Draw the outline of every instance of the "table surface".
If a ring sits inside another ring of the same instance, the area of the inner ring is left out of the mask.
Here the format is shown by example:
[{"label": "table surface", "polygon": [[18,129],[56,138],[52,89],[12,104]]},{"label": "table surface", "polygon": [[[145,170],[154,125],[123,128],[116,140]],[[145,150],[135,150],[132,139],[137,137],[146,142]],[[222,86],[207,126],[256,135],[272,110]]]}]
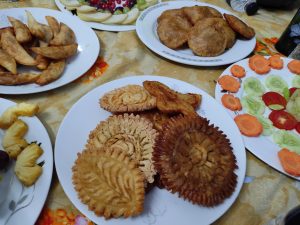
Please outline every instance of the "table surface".
[{"label": "table surface", "polygon": [[[108,32],[95,30],[101,44],[101,50],[97,64],[79,79],[67,85],[48,92],[35,94],[14,96],[6,95],[0,95],[2,97],[17,102],[25,101],[39,104],[40,110],[38,116],[48,130],[53,146],[58,129],[64,116],[76,101],[90,90],[106,82],[131,75],[138,75],[151,74],[171,77],[188,82],[202,89],[214,97],[215,81],[227,66],[211,67],[196,67],[178,64],[162,58],[149,50],[138,38],[135,31],[125,32]],[[213,225],[227,225],[232,224],[247,225],[266,224],[277,216],[300,204],[300,183],[276,171],[255,157],[247,151],[247,169],[245,182],[239,196],[233,206]],[[260,9],[257,15],[250,17],[244,14],[234,12],[255,29],[257,34],[257,41],[256,51],[260,54],[271,54],[275,51],[272,47],[272,43],[279,37],[295,13],[296,8],[288,11]],[[83,217],[66,196],[59,182],[55,171],[54,171],[51,188],[43,210],[36,224],[42,225],[55,224],[94,224]],[[0,8],[25,7],[40,7],[57,9],[54,1],[42,0],[29,0],[27,1],[10,2],[0,1]],[[225,0],[206,0],[205,2],[219,6],[231,11]]]}]

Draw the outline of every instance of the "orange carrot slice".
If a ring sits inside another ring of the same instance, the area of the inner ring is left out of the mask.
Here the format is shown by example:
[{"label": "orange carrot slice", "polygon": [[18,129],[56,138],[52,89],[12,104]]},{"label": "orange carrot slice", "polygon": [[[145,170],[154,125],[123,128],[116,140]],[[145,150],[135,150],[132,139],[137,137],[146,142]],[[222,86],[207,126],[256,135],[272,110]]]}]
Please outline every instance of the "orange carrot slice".
[{"label": "orange carrot slice", "polygon": [[253,137],[259,136],[262,132],[263,131],[263,127],[261,123],[259,122],[257,118],[249,114],[240,114],[242,115],[237,115],[234,119],[238,127],[242,134],[246,136]]},{"label": "orange carrot slice", "polygon": [[233,76],[239,78],[241,78],[245,76],[246,74],[245,69],[241,66],[237,65],[233,65],[230,70]]},{"label": "orange carrot slice", "polygon": [[221,101],[224,106],[225,107],[233,111],[238,111],[242,109],[242,106],[240,102],[240,99],[231,94],[224,94],[221,99]]},{"label": "orange carrot slice", "polygon": [[284,65],[283,62],[283,61],[279,55],[274,55],[270,57],[269,58],[270,66],[274,69],[282,69]]},{"label": "orange carrot slice", "polygon": [[278,156],[281,164],[285,172],[286,172],[291,175],[296,176],[300,176],[300,155],[299,155],[296,153],[284,148],[285,149],[281,149],[278,153]]},{"label": "orange carrot slice", "polygon": [[289,62],[287,66],[289,70],[293,73],[300,75],[300,60],[293,60]]},{"label": "orange carrot slice", "polygon": [[235,93],[238,92],[239,88],[240,88],[240,84],[236,79],[229,75],[225,75],[223,76],[218,79],[218,83],[221,85],[222,89],[227,90],[227,91]]},{"label": "orange carrot slice", "polygon": [[260,55],[253,55],[253,56],[249,58],[249,67],[258,74],[262,75],[268,73],[270,70],[271,69],[269,60]]}]

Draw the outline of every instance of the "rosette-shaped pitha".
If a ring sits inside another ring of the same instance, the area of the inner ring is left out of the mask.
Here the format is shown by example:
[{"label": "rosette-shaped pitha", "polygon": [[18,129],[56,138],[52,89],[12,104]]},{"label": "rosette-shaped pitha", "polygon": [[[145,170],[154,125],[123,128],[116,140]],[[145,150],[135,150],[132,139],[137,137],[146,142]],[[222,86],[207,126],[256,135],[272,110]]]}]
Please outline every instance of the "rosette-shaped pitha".
[{"label": "rosette-shaped pitha", "polygon": [[226,198],[232,194],[236,186],[237,181],[237,177],[234,171],[237,167],[235,158],[229,141],[224,134],[212,125],[209,125],[208,121],[201,117],[187,117],[180,116],[170,119],[164,126],[163,132],[161,132],[154,149],[153,158],[155,167],[165,188],[174,193],[178,192],[179,196],[190,201],[195,204],[199,204],[205,206],[214,206],[221,203]]},{"label": "rosette-shaped pitha", "polygon": [[149,183],[153,183],[154,179],[153,177],[156,173],[152,160],[152,156],[155,140],[158,134],[149,120],[142,118],[138,115],[132,115],[125,114],[123,115],[114,115],[109,117],[106,121],[102,121],[90,134],[87,144],[87,148],[90,148],[94,147],[98,148],[103,147],[117,147],[127,153],[128,155],[139,163],[139,167],[144,174],[146,179]]},{"label": "rosette-shaped pitha", "polygon": [[155,97],[151,96],[148,91],[141,86],[137,85],[129,85],[122,87],[109,92],[104,95],[100,100],[100,106],[108,111],[113,112],[131,112],[142,111],[155,108],[156,106],[156,101]]},{"label": "rosette-shaped pitha", "polygon": [[137,166],[137,162],[129,158],[125,152],[117,148],[106,149],[106,148],[100,150],[95,148],[85,150],[81,153],[78,154],[78,157],[72,169],[73,171],[73,183],[80,199],[83,203],[88,205],[89,209],[95,212],[96,215],[103,216],[107,219],[111,218],[135,216],[141,213],[143,209],[144,199],[144,176]]}]

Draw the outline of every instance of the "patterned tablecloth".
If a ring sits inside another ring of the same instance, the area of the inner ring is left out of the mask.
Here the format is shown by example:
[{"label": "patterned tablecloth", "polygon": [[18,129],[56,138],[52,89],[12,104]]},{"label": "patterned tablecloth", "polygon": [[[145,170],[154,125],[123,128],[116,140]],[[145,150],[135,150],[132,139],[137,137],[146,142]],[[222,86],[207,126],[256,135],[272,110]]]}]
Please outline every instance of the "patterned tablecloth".
[{"label": "patterned tablecloth", "polygon": [[[41,110],[38,116],[47,128],[53,144],[62,119],[74,103],[87,92],[100,85],[112,80],[131,75],[139,75],[150,74],[166,76],[186,81],[202,89],[213,96],[215,87],[215,81],[227,66],[213,67],[195,67],[178,64],[164,59],[155,54],[142,44],[134,31],[126,32],[108,32],[95,30],[101,44],[101,51],[98,59],[93,67],[79,79],[69,84],[51,91],[35,94],[14,96],[4,95],[0,96],[16,102],[26,101],[39,104]],[[247,167],[246,178],[240,194],[233,205],[214,225],[229,225],[233,224],[248,225],[266,224],[279,215],[300,204],[300,183],[276,171],[255,157],[247,151]],[[275,52],[273,45],[294,15],[295,11],[269,10],[260,9],[257,15],[249,17],[244,14],[237,14],[255,28],[257,35],[257,45],[255,51],[264,55],[269,55]],[[43,210],[36,224],[41,225],[94,224],[81,214],[72,204],[66,196],[59,182],[54,170],[50,191]],[[40,7],[57,9],[54,1],[42,0],[30,0],[16,2],[0,1],[0,8],[23,7]],[[206,2],[231,10],[226,1],[214,0],[206,0]]]}]

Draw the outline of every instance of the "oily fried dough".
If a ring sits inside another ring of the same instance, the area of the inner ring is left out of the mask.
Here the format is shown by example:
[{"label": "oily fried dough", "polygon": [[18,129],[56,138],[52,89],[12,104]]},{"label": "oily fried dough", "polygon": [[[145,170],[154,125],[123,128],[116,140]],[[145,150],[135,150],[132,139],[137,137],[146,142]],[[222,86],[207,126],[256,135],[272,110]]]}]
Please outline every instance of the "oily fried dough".
[{"label": "oily fried dough", "polygon": [[230,27],[236,32],[246,39],[250,39],[254,37],[255,36],[255,32],[253,28],[248,26],[248,25],[235,16],[224,13],[224,16]]},{"label": "oily fried dough", "polygon": [[194,6],[192,7],[183,7],[182,9],[185,15],[193,25],[197,23],[199,21],[205,18],[209,18],[218,17],[222,16],[218,11],[210,7],[209,8],[205,6]]},{"label": "oily fried dough", "polygon": [[59,78],[62,74],[64,70],[65,66],[65,59],[62,59],[62,60],[51,62],[47,68],[47,69],[44,70],[39,77],[35,82],[36,83],[40,85],[44,85],[49,83]]},{"label": "oily fried dough", "polygon": [[75,35],[72,29],[65,24],[64,23],[60,23],[60,29],[59,33],[55,35],[53,39],[50,41],[50,45],[58,46],[61,45],[69,45],[75,43]]},{"label": "oily fried dough", "polygon": [[170,115],[166,114],[163,113],[156,109],[152,110],[149,110],[135,113],[138,115],[142,118],[145,118],[151,121],[153,125],[154,129],[155,129],[160,132],[163,130],[163,126],[171,117]]},{"label": "oily fried dough", "polygon": [[[41,55],[37,54],[35,59],[37,63],[36,67],[41,70],[45,70],[48,66],[50,62],[50,60],[48,58]],[[43,41],[39,40],[39,45],[40,47],[44,47],[48,46],[48,43],[47,43]]]},{"label": "oily fried dough", "polygon": [[1,35],[1,45],[4,50],[20,64],[25,65],[32,66],[36,65],[36,62],[17,41],[15,36],[10,32],[3,32]]},{"label": "oily fried dough", "polygon": [[223,18],[222,14],[217,10],[215,8],[207,6],[207,8],[212,16],[215,18]]},{"label": "oily fried dough", "polygon": [[176,49],[180,47],[186,43],[187,41],[188,35],[188,31],[191,27],[191,25],[188,20],[184,17],[174,16],[176,17],[169,16],[168,18],[167,16],[161,20],[158,24],[157,31],[159,38],[163,44],[172,49]]},{"label": "oily fried dough", "polygon": [[157,18],[158,23],[165,18],[176,17],[176,16],[181,17],[185,17],[185,16],[182,9],[169,9],[171,10],[167,10],[162,13],[158,18],[158,20]]},{"label": "oily fried dough", "polygon": [[13,27],[16,38],[19,43],[23,43],[28,42],[32,40],[32,36],[28,27],[19,20],[16,19],[12,17],[8,16],[8,20],[9,20]]},{"label": "oily fried dough", "polygon": [[45,16],[46,19],[48,24],[50,27],[53,33],[54,37],[59,33],[60,29],[60,25],[58,21],[56,20],[57,19],[51,16]]},{"label": "oily fried dough", "polygon": [[64,59],[69,57],[75,54],[77,51],[78,44],[76,43],[74,44],[63,46],[55,46],[37,47],[32,47],[31,49],[34,53],[39,54],[48,58],[53,59]]},{"label": "oily fried dough", "polygon": [[10,72],[0,72],[0,85],[7,85],[7,86],[24,84],[33,83],[39,78],[40,74],[30,73],[22,73],[14,74]]},{"label": "oily fried dough", "polygon": [[5,52],[4,50],[0,49],[0,65],[12,73],[15,74],[17,73],[17,67],[15,59]]}]

